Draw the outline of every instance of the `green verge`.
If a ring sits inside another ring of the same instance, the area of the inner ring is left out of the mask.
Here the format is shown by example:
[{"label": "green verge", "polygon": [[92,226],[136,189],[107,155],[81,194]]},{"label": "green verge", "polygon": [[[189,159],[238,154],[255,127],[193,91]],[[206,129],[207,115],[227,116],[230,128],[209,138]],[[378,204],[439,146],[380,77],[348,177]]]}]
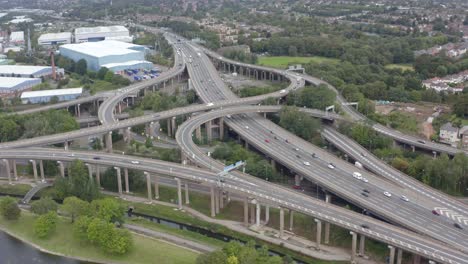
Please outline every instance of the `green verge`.
[{"label": "green verge", "polygon": [[30,185],[26,184],[16,184],[12,185],[6,184],[0,184],[0,193],[1,193],[9,195],[24,195],[32,188]]},{"label": "green verge", "polygon": [[118,256],[105,254],[99,249],[87,242],[83,242],[75,238],[72,234],[69,220],[60,218],[56,229],[49,239],[40,239],[35,237],[33,231],[33,223],[37,216],[27,212],[23,211],[19,220],[15,221],[7,221],[0,217],[0,226],[6,229],[16,236],[22,239],[35,244],[47,250],[68,256],[105,262],[124,263],[153,263],[157,259],[159,263],[188,263],[195,263],[198,254],[192,251],[184,249],[162,241],[149,238],[139,235],[133,234],[134,246],[130,252],[124,255]]},{"label": "green verge", "polygon": [[385,68],[390,69],[401,69],[403,71],[407,70],[412,71],[414,71],[414,67],[410,64],[388,64],[384,66]]},{"label": "green verge", "polygon": [[268,66],[278,68],[284,68],[288,67],[288,65],[293,64],[297,64],[318,63],[330,63],[334,64],[340,61],[337,59],[317,56],[305,57],[301,57],[279,56],[262,56],[258,58],[257,65]]}]

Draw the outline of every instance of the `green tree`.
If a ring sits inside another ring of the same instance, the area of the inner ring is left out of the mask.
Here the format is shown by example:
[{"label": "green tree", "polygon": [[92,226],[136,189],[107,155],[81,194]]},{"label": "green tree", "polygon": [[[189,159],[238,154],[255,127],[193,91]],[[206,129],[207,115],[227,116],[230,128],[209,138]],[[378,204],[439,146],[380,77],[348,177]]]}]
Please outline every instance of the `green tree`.
[{"label": "green tree", "polygon": [[106,75],[109,70],[109,69],[105,67],[101,67],[98,72],[97,74],[97,78],[101,79],[99,80],[104,80],[104,79]]},{"label": "green tree", "polygon": [[41,215],[35,220],[33,230],[34,230],[34,234],[39,238],[43,239],[48,237],[55,231],[58,220],[58,218],[57,213],[53,211],[49,211],[48,213]]},{"label": "green tree", "polygon": [[112,71],[108,71],[105,73],[104,80],[108,82],[112,82],[113,76],[114,78],[114,73]]},{"label": "green tree", "polygon": [[82,241],[86,241],[88,238],[88,228],[93,218],[92,218],[88,216],[79,216],[76,221],[73,225],[73,233],[75,237]]},{"label": "green tree", "polygon": [[80,75],[85,75],[87,72],[87,64],[86,60],[82,59],[81,59],[76,63],[75,68],[75,72]]},{"label": "green tree", "polygon": [[72,224],[76,218],[82,216],[87,216],[92,215],[91,208],[90,204],[86,201],[84,201],[76,197],[72,196],[64,199],[63,205],[62,205],[61,209],[64,213],[65,212],[71,219]]},{"label": "green tree", "polygon": [[124,206],[113,198],[106,198],[104,199],[95,200],[91,202],[91,206],[94,216],[104,220],[108,222],[113,222],[111,223],[117,222],[124,223],[123,217],[124,217],[125,210]]},{"label": "green tree", "polygon": [[21,211],[18,206],[17,202],[14,198],[10,197],[7,196],[0,199],[0,212],[3,217],[8,220],[15,220],[19,219],[21,212]]},{"label": "green tree", "polygon": [[128,230],[116,229],[112,223],[109,223],[102,219],[98,218],[94,218],[88,225],[87,234],[88,240],[93,243],[99,245],[105,252],[112,254],[123,254],[129,251],[133,243],[131,235]]},{"label": "green tree", "polygon": [[304,113],[299,112],[296,108],[292,107],[283,107],[280,113],[280,120],[279,124],[283,127],[295,134],[305,139],[306,140],[310,140],[314,137],[318,135],[318,131],[320,128],[320,122],[316,119],[312,118]]},{"label": "green tree", "polygon": [[31,203],[31,211],[36,214],[42,215],[47,213],[50,211],[56,212],[58,208],[58,204],[50,197],[46,196],[47,197],[42,197],[38,200]]},{"label": "green tree", "polygon": [[69,177],[65,178],[61,178],[56,181],[56,189],[58,196],[64,198],[70,196],[75,196],[81,199],[88,201],[94,200],[100,196],[98,188],[93,179],[90,178],[86,167],[82,161],[78,160],[75,160],[71,163]]}]

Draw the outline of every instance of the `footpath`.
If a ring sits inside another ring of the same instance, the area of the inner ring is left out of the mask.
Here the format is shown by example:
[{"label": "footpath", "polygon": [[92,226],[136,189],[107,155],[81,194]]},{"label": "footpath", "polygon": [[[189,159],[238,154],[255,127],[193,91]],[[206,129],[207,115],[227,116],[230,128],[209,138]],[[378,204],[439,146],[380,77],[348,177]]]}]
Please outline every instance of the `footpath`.
[{"label": "footpath", "polygon": [[[316,250],[315,246],[315,242],[296,236],[291,233],[282,238],[274,236],[265,235],[272,232],[257,232],[244,226],[242,223],[234,221],[226,220],[214,219],[203,214],[189,207],[183,206],[183,211],[199,219],[210,223],[222,225],[234,231],[257,238],[266,242],[284,247],[310,257],[330,261],[339,261],[350,262],[351,258],[350,252],[342,248],[332,247],[325,245],[320,245],[320,250]],[[147,199],[128,195],[121,195],[120,198],[128,201],[142,203],[149,203]],[[177,205],[171,203],[154,200],[153,199],[152,204],[167,206],[177,209]],[[375,261],[364,258],[357,258],[358,263],[366,264],[377,263]],[[110,195],[116,196],[116,193],[108,192],[103,192]]]}]

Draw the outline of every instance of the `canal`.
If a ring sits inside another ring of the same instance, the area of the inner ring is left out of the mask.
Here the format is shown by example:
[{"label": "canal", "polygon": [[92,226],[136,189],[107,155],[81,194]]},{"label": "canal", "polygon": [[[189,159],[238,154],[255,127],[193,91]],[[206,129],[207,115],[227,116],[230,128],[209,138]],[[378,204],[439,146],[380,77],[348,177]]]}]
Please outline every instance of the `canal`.
[{"label": "canal", "polygon": [[92,264],[88,262],[84,262],[64,257],[44,253],[29,245],[1,231],[0,232],[0,263],[17,264]]}]

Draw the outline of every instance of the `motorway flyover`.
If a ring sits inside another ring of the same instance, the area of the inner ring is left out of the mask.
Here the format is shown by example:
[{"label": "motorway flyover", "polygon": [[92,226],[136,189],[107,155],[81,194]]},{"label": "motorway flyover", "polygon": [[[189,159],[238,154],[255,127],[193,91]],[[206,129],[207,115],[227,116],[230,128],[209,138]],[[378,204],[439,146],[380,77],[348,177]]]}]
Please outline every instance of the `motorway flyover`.
[{"label": "motorway flyover", "polygon": [[[284,165],[299,175],[319,183],[328,190],[387,219],[419,232],[441,240],[461,250],[468,250],[468,235],[466,231],[454,227],[451,223],[443,221],[432,214],[430,208],[434,205],[432,199],[427,203],[419,200],[411,192],[406,193],[400,185],[386,181],[364,171],[360,171],[370,182],[365,184],[353,178],[351,173],[357,169],[348,163],[337,158],[302,140],[272,123],[256,115],[247,115],[230,119],[225,118],[224,122],[244,139],[271,158]],[[189,44],[184,44],[183,49],[185,55],[193,58],[193,63],[186,65],[194,87],[202,100],[206,102],[216,102],[220,100],[235,100],[235,95],[227,88],[208,58],[204,55],[197,55],[200,49]],[[190,159],[196,160],[207,159],[203,165],[207,166],[213,161],[203,154],[195,151],[192,145],[190,150],[186,147],[182,148]],[[366,186],[376,191],[368,199],[360,194]],[[207,117],[213,114],[217,117],[205,118],[206,122],[214,118],[232,114],[223,109],[222,114],[218,115],[209,113],[201,116]],[[333,160],[337,167],[333,170],[327,168],[327,163]],[[413,201],[405,202],[399,198],[403,193]],[[393,198],[388,198],[382,194],[386,191],[393,193]],[[311,153],[319,153],[320,160],[312,157]],[[215,84],[205,88],[207,82]],[[273,135],[277,135],[280,140],[273,139]],[[183,127],[187,127],[184,123],[179,130]],[[306,166],[304,162],[311,164]],[[179,144],[181,139],[178,136]]]},{"label": "motorway flyover", "polygon": [[[439,153],[447,153],[451,155],[461,152],[468,154],[468,151],[464,151],[450,146],[433,142],[423,140],[417,137],[405,134],[391,128],[375,123],[354,109],[338,91],[334,86],[318,78],[305,74],[294,73],[294,75],[302,78],[307,82],[315,85],[324,84],[330,89],[336,93],[338,102],[339,102],[343,111],[355,121],[366,122],[372,123],[372,128],[376,131],[397,141],[411,146],[438,152]],[[200,48],[215,61],[220,61],[241,67],[256,69],[263,71],[276,71],[287,72],[284,71],[267,67],[243,63],[228,59],[220,55],[205,48]]]},{"label": "motorway flyover", "polygon": [[[52,160],[64,162],[70,162],[77,159],[91,165],[98,165],[139,170],[155,175],[203,184],[242,196],[253,198],[261,204],[274,206],[281,209],[290,209],[313,217],[321,221],[333,224],[370,238],[380,241],[409,252],[414,253],[441,263],[464,264],[468,263],[468,254],[459,251],[447,246],[442,243],[420,235],[351,211],[307,196],[252,177],[245,177],[253,181],[247,181],[229,175],[220,182],[216,172],[209,171],[190,166],[150,159],[114,154],[108,154],[99,152],[67,151],[49,148],[27,148],[19,149],[3,150],[0,154],[0,159],[14,160],[18,159],[33,160]],[[356,239],[353,239],[354,244],[353,248],[356,248]],[[363,223],[370,228],[362,228]]]}]

